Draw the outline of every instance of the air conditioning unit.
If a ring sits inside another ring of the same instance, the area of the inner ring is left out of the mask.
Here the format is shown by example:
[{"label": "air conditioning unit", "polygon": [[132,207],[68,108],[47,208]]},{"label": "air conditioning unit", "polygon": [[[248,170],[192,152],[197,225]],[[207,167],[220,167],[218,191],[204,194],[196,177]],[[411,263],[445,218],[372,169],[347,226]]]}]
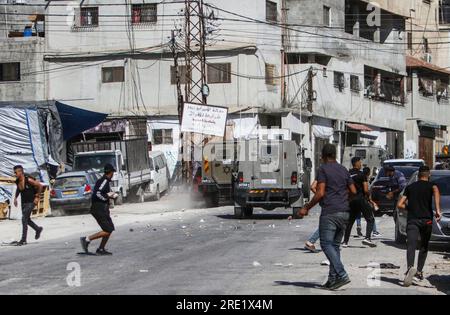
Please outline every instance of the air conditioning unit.
[{"label": "air conditioning unit", "polygon": [[336,120],[334,123],[334,131],[337,132],[345,132],[346,130],[346,125],[345,121],[340,120]]},{"label": "air conditioning unit", "polygon": [[430,53],[426,53],[424,57],[424,61],[426,61],[428,63],[432,63],[432,54]]}]

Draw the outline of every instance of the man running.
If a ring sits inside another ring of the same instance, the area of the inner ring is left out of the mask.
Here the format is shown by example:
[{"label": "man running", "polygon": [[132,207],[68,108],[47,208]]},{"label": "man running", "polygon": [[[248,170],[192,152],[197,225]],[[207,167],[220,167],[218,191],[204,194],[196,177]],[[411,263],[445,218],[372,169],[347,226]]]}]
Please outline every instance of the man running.
[{"label": "man running", "polygon": [[348,245],[353,226],[358,216],[362,214],[367,223],[365,239],[361,243],[372,248],[378,246],[371,240],[375,222],[373,209],[368,200],[370,195],[367,177],[362,171],[362,160],[358,157],[354,157],[352,160],[353,169],[349,171],[357,190],[357,195],[351,200],[350,205],[351,209],[349,223],[346,230],[343,247],[348,247]]},{"label": "man running", "polygon": [[40,227],[31,220],[31,216],[34,209],[36,205],[38,205],[41,192],[42,192],[43,188],[42,184],[40,182],[29,176],[25,175],[24,168],[20,165],[18,165],[13,168],[16,178],[16,185],[17,187],[13,203],[16,208],[18,205],[18,198],[20,194],[21,199],[22,221],[22,235],[21,240],[16,244],[19,246],[23,246],[27,244],[28,225],[36,232],[35,236],[35,240],[41,239],[40,238],[44,228]]},{"label": "man running", "polygon": [[325,289],[336,290],[350,283],[350,279],[341,260],[340,251],[340,246],[348,223],[350,210],[349,201],[349,189],[352,194],[358,193],[347,169],[345,168],[336,161],[337,153],[336,147],[331,144],[326,144],[322,151],[322,157],[324,164],[319,168],[317,179],[318,185],[317,192],[311,202],[298,212],[300,218],[308,215],[309,211],[320,202],[322,208],[319,226],[321,247],[330,262],[330,268],[328,281],[324,286]]},{"label": "man running", "polygon": [[[404,195],[400,199],[397,205],[399,209],[404,209],[408,212],[407,221],[407,264],[408,270],[404,282],[404,287],[410,287],[415,277],[419,281],[423,281],[423,270],[428,253],[429,243],[432,234],[433,220],[434,216],[438,222],[442,219],[442,214],[440,204],[440,195],[439,188],[434,184],[430,182],[430,167],[424,166],[419,169],[419,180],[406,188]],[[420,236],[420,248],[418,260],[418,266],[416,270],[414,267],[416,251]],[[434,197],[436,213],[433,213],[433,196]]]},{"label": "man running", "polygon": [[114,199],[117,198],[117,194],[111,192],[110,183],[116,170],[111,164],[107,164],[104,168],[104,176],[98,180],[93,191],[91,213],[101,228],[102,231],[91,236],[81,238],[81,245],[85,253],[89,253],[89,246],[91,242],[98,239],[102,239],[100,246],[95,253],[101,256],[109,256],[113,253],[108,252],[105,247],[111,235],[115,229],[113,222],[110,215],[110,199]]}]

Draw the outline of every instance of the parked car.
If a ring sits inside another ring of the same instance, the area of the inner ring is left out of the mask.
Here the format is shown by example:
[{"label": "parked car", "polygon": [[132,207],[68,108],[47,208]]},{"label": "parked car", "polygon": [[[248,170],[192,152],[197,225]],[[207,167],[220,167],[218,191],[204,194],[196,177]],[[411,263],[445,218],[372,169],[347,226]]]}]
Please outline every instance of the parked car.
[{"label": "parked car", "polygon": [[406,167],[415,167],[420,168],[420,167],[425,165],[425,164],[424,160],[418,159],[395,159],[393,160],[385,160],[382,165],[384,167],[390,166],[399,167],[401,166]]},{"label": "parked car", "polygon": [[[382,168],[370,186],[370,192],[372,200],[377,203],[377,204],[380,209],[378,214],[387,213],[392,213],[395,209],[398,196],[390,200],[386,197],[388,193],[398,189],[400,187],[394,187],[391,182],[390,178],[386,177],[385,169]],[[407,181],[417,172],[420,167],[417,163],[416,165],[413,161],[411,165],[406,166],[405,160],[401,160],[400,165],[390,164],[386,164],[390,166],[394,166],[395,170],[403,173]]]},{"label": "parked car", "polygon": [[64,213],[71,211],[89,211],[91,207],[92,192],[97,180],[102,176],[95,171],[86,171],[84,172],[71,172],[62,174],[57,177],[50,192],[50,202],[52,211],[59,211]]},{"label": "parked car", "polygon": [[151,179],[149,188],[152,199],[156,201],[160,199],[161,195],[169,190],[170,186],[170,174],[166,158],[163,152],[153,151],[149,153],[150,161]]},{"label": "parked car", "polygon": [[[443,214],[442,220],[439,223],[434,220],[433,225],[433,229],[431,241],[434,242],[443,242],[450,243],[450,170],[435,170],[431,172],[431,181],[439,186],[441,197],[441,206]],[[406,243],[407,211],[396,208],[394,215],[395,223],[395,241],[400,244]],[[408,183],[408,185],[418,181],[418,171],[412,177]]]}]

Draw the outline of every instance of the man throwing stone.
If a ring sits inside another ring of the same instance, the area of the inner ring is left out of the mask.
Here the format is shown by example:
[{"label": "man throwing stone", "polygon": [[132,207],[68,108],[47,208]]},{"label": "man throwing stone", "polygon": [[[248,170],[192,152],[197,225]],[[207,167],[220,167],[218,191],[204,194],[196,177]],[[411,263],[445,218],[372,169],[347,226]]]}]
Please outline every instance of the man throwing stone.
[{"label": "man throwing stone", "polygon": [[111,191],[110,184],[114,174],[116,171],[112,165],[108,164],[104,168],[104,176],[98,180],[93,191],[91,213],[101,228],[102,231],[90,236],[81,238],[81,246],[85,253],[89,253],[89,246],[91,242],[98,239],[102,239],[100,246],[95,253],[101,256],[108,256],[113,254],[108,252],[105,247],[111,235],[115,229],[113,222],[110,215],[110,199],[114,199],[118,196]]}]

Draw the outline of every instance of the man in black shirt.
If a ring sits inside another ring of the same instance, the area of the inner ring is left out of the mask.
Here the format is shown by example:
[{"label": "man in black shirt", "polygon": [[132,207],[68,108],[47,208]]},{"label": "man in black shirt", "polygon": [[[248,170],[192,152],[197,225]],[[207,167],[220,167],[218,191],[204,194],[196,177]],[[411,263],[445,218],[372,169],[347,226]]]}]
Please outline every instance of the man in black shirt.
[{"label": "man in black shirt", "polygon": [[[424,166],[419,169],[419,180],[406,188],[403,196],[399,201],[397,205],[399,209],[406,209],[408,213],[407,220],[407,258],[408,270],[403,284],[407,287],[411,286],[414,279],[423,280],[423,270],[428,252],[429,242],[432,234],[433,216],[439,222],[442,216],[440,204],[440,195],[439,188],[430,181],[430,167]],[[419,240],[419,235],[421,239],[421,243],[418,261],[418,266],[417,271],[414,266],[417,244]],[[433,197],[434,197],[436,213],[433,213]]]},{"label": "man in black shirt", "polygon": [[102,239],[100,246],[95,254],[103,256],[113,255],[105,249],[107,243],[111,235],[115,229],[113,222],[111,218],[109,204],[111,199],[117,198],[117,194],[111,193],[110,183],[114,174],[116,171],[112,165],[108,164],[104,168],[104,176],[97,181],[93,191],[91,213],[101,228],[102,231],[91,236],[81,238],[81,244],[85,253],[89,253],[88,248],[91,242],[98,239]]},{"label": "man in black shirt", "polygon": [[362,213],[367,223],[366,236],[362,244],[371,247],[376,247],[377,245],[371,239],[375,223],[373,209],[368,200],[369,196],[368,180],[366,175],[362,171],[362,160],[358,157],[354,157],[352,160],[352,164],[353,168],[350,170],[350,174],[355,184],[358,193],[352,199],[350,203],[350,208],[351,208],[349,224],[347,227],[344,239],[344,247],[348,247],[348,244],[354,223],[358,216]]},{"label": "man in black shirt", "polygon": [[29,176],[25,175],[23,167],[20,165],[14,166],[14,171],[16,178],[16,185],[17,187],[15,197],[13,202],[15,207],[19,206],[18,205],[18,197],[21,196],[22,220],[22,236],[21,240],[16,245],[22,246],[27,244],[28,225],[36,232],[35,239],[37,240],[40,238],[43,228],[38,226],[31,220],[31,216],[33,211],[35,207],[39,202],[40,194],[43,189],[43,187],[40,182]]}]

